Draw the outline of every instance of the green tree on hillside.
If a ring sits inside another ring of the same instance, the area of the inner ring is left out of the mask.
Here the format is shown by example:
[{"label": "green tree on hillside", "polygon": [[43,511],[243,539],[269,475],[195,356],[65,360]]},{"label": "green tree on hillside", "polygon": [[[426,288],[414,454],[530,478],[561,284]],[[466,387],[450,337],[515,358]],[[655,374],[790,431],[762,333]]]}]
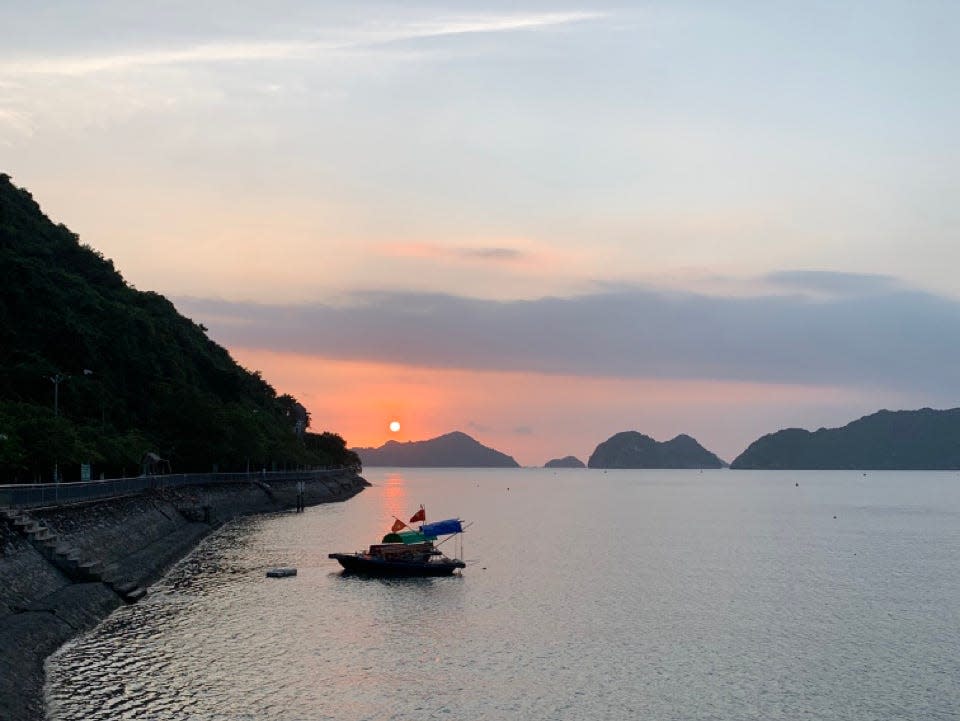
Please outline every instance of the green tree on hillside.
[{"label": "green tree on hillside", "polygon": [[[94,474],[111,476],[135,470],[148,450],[170,460],[174,471],[242,470],[248,467],[285,467],[356,464],[356,457],[342,444],[319,442],[308,432],[309,414],[291,395],[279,395],[258,373],[244,369],[196,323],[178,313],[171,302],[157,293],[139,291],[125,282],[110,260],[81,242],[70,230],[47,219],[28,192],[13,185],[8,174],[0,176],[0,483],[52,478],[53,462],[59,462],[65,479],[76,479],[80,462],[94,463]],[[58,414],[54,416],[52,375],[66,376],[58,387]]]}]

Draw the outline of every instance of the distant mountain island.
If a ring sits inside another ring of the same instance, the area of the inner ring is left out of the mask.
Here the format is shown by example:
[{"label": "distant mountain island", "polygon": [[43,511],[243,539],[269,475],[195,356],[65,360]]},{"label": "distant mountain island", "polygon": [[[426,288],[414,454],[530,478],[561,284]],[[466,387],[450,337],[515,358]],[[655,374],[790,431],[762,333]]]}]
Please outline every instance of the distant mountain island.
[{"label": "distant mountain island", "polygon": [[793,428],[766,435],[755,441],[730,465],[733,469],[825,470],[844,469],[884,470],[960,470],[960,408],[941,410],[924,408],[919,410],[891,411],[883,410],[852,422],[842,428],[820,429],[814,432]]},{"label": "distant mountain island", "polygon": [[694,438],[684,434],[679,435],[669,441],[659,442],[650,437],[635,431],[624,431],[616,434],[598,445],[588,460],[588,468],[620,469],[721,468],[725,465],[720,458],[700,445]]},{"label": "distant mountain island", "polygon": [[511,457],[496,450],[483,445],[465,433],[457,431],[427,440],[404,442],[390,441],[377,448],[357,448],[353,449],[360,457],[363,464],[367,466],[432,467],[519,467],[518,463]]},{"label": "distant mountain island", "polygon": [[544,465],[545,468],[585,468],[584,463],[574,456],[567,456],[562,458],[549,460]]}]

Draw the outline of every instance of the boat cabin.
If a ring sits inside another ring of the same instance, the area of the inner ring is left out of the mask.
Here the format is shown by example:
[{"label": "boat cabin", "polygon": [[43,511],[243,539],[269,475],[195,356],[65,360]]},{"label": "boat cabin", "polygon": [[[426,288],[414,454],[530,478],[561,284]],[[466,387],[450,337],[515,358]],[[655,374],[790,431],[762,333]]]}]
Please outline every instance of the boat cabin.
[{"label": "boat cabin", "polygon": [[430,556],[439,554],[430,540],[412,544],[398,543],[388,543],[374,544],[369,547],[369,553],[370,557],[382,558],[386,560],[427,560]]}]

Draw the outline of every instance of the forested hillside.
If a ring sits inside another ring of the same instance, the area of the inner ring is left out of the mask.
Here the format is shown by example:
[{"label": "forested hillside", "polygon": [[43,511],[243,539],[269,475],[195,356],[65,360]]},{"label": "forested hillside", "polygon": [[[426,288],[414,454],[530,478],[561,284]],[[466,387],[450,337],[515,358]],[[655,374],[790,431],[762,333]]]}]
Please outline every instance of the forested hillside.
[{"label": "forested hillside", "polygon": [[960,408],[941,410],[926,409],[893,411],[883,410],[852,422],[841,428],[822,428],[814,432],[796,428],[787,429],[763,436],[751,444],[730,466],[735,469],[799,469],[946,470],[960,469]]},{"label": "forested hillside", "polygon": [[272,468],[306,465],[354,465],[359,461],[336,433],[308,433],[309,414],[291,395],[279,395],[260,375],[241,368],[224,349],[208,338],[203,327],[179,314],[168,300],[157,293],[140,291],[127,284],[108,259],[80,241],[67,227],[50,222],[28,192],[13,185],[9,176],[0,174],[0,482],[52,480],[54,462],[58,460],[64,480],[77,480],[80,463],[93,463],[93,477],[139,473],[142,456],[149,451],[169,461],[173,472]]}]

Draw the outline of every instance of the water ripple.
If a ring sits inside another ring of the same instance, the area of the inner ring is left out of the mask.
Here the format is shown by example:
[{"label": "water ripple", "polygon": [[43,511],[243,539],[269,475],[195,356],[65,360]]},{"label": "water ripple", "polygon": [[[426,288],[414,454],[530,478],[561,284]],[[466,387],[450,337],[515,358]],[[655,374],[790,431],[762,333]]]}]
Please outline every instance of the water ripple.
[{"label": "water ripple", "polygon": [[[954,719],[960,716],[960,560],[960,492],[936,474],[872,475],[869,488],[858,474],[807,474],[800,492],[789,474],[648,472],[469,471],[393,472],[352,501],[292,514],[242,519],[217,533],[169,572],[142,603],[121,608],[91,632],[64,646],[48,663],[47,710],[54,721],[117,719],[267,721],[397,719],[633,719]],[[476,523],[467,536],[467,558],[480,558],[460,578],[380,580],[342,575],[326,553],[357,548],[373,540],[397,510],[398,499],[426,503],[434,518],[468,513]],[[296,565],[295,578],[266,579],[265,568]]]}]

